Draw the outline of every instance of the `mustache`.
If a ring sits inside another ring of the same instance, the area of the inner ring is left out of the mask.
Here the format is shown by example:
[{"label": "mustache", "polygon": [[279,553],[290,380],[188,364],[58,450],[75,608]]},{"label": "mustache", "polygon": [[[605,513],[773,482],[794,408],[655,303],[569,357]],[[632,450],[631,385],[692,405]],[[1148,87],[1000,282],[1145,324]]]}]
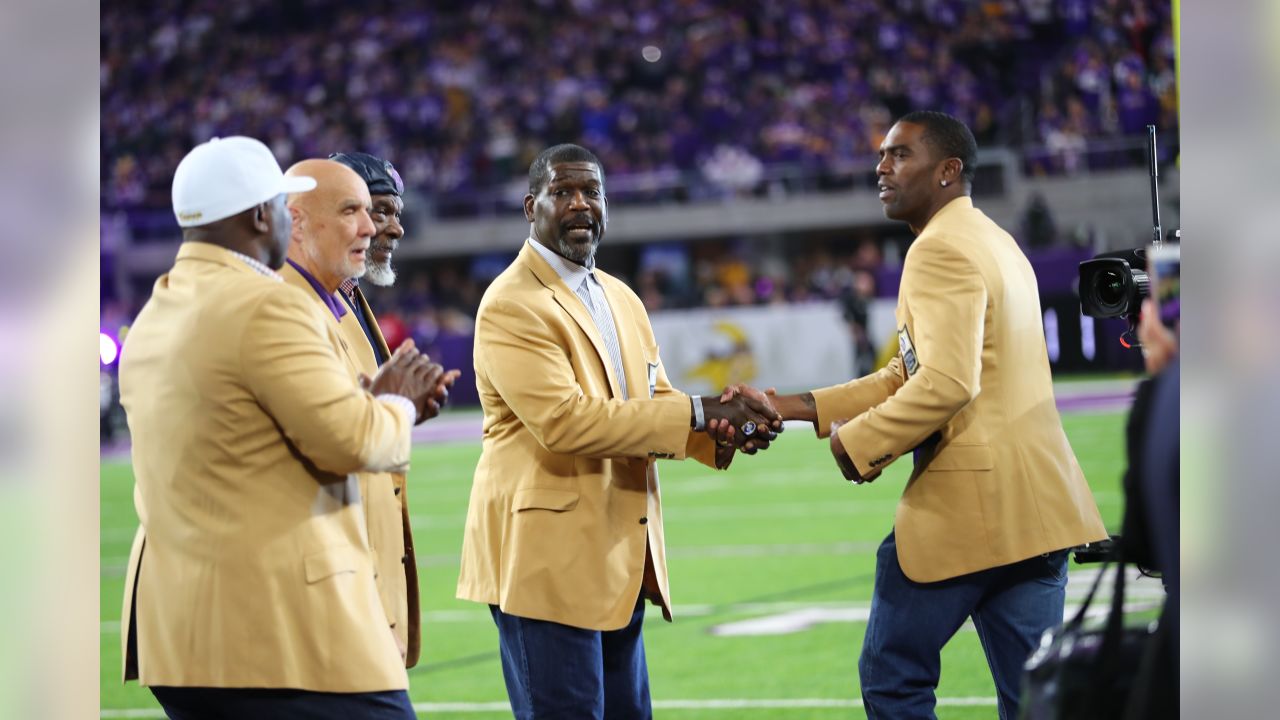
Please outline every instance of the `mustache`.
[{"label": "mustache", "polygon": [[561,230],[567,230],[571,227],[577,225],[585,225],[593,229],[599,229],[599,223],[592,215],[583,214],[566,219],[560,223]]}]

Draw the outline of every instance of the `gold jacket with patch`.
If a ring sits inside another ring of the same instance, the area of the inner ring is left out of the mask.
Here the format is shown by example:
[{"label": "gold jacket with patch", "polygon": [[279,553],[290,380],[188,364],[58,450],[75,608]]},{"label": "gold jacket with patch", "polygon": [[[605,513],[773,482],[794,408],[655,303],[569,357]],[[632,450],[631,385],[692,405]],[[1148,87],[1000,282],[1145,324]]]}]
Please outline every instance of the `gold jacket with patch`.
[{"label": "gold jacket with patch", "polygon": [[1011,236],[961,196],[939,210],[914,241],[906,255],[896,311],[900,351],[884,369],[849,383],[815,391],[819,436],[826,437],[832,420],[849,420],[838,432],[844,447],[864,479],[872,479],[901,455],[917,451],[915,466],[897,508],[894,526],[900,564],[905,574],[916,582],[932,582],[1016,562],[1029,557],[1108,537],[1093,498],[1066,436],[1056,407],[1042,323],[1037,282],[1030,264]]},{"label": "gold jacket with patch", "polygon": [[527,241],[517,259],[488,287],[477,314],[474,358],[478,392],[484,413],[482,454],[476,467],[465,529],[457,597],[498,606],[508,614],[595,630],[616,630],[629,623],[644,580],[647,547],[664,616],[671,617],[656,457],[694,458],[714,468],[714,442],[690,428],[690,398],[672,388],[659,359],[657,343],[641,300],[625,284],[596,269],[613,314],[630,399],[623,400],[612,363],[587,308]]},{"label": "gold jacket with patch", "polygon": [[143,685],[236,688],[285,688],[348,693],[406,689],[407,675],[376,589],[356,472],[405,470],[409,459],[412,415],[363,391],[335,351],[338,330],[312,298],[286,283],[257,274],[231,252],[207,243],[185,242],[171,271],[159,279],[124,344],[120,361],[120,391],[131,434],[136,507],[140,522],[127,569],[122,616],[122,645],[126,679],[138,678]]}]

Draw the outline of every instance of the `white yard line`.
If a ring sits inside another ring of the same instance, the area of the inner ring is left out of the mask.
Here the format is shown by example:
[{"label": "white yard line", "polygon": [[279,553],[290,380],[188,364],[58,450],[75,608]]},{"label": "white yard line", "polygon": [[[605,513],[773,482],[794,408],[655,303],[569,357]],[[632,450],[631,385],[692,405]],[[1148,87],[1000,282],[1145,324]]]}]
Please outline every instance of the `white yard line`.
[{"label": "white yard line", "polygon": [[[745,623],[768,620],[770,615],[809,613],[825,621],[864,621],[870,602],[854,602],[838,600],[814,601],[787,601],[734,603],[720,605],[714,604],[676,603],[674,610],[677,618],[693,618],[716,614],[730,617],[745,615],[765,616],[741,621]],[[1130,571],[1126,586],[1126,611],[1135,611],[1159,606],[1165,595],[1159,580],[1137,576],[1136,571]],[[428,611],[421,614],[425,624],[491,623],[492,619],[487,609],[476,605],[477,609],[455,609]],[[1097,573],[1097,569],[1085,569],[1070,572],[1066,597],[1075,603],[1067,605],[1067,615],[1073,613],[1091,585]],[[1112,584],[1110,571],[1104,578],[1090,613],[1091,616],[1109,611]],[[101,620],[100,629],[102,634],[117,634],[120,629],[118,619]]]}]

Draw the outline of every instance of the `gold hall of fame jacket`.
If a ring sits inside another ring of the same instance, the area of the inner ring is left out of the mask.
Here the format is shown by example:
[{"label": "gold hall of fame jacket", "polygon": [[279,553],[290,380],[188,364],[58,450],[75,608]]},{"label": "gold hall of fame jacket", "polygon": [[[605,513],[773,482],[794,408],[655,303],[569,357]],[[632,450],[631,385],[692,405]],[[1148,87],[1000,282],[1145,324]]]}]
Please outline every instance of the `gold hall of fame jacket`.
[{"label": "gold hall of fame jacket", "polygon": [[896,311],[899,352],[884,369],[846,384],[815,391],[819,436],[826,437],[832,421],[849,420],[839,430],[842,443],[864,479],[873,479],[896,458],[915,450],[915,465],[898,505],[894,524],[899,560],[904,573],[916,582],[933,582],[1015,562],[1029,557],[1108,537],[1096,504],[1064,432],[1056,406],[1042,324],[1037,283],[1031,265],[1012,237],[961,196],[939,210],[914,241],[905,258]]},{"label": "gold hall of fame jacket", "polygon": [[505,613],[593,630],[615,630],[628,624],[645,579],[647,550],[651,558],[656,597],[668,621],[671,614],[656,458],[694,458],[714,468],[714,441],[690,428],[691,399],[671,387],[660,360],[656,340],[641,301],[625,284],[597,269],[616,327],[629,399],[622,399],[620,385],[602,337],[581,300],[527,241],[516,260],[488,287],[477,314],[474,360],[479,394],[484,413],[482,453],[475,471],[464,535],[457,595],[462,599],[500,606]]},{"label": "gold hall of fame jacket", "polygon": [[[421,647],[420,612],[417,571],[407,504],[406,474],[400,473],[367,473],[358,475],[377,588],[392,631],[406,649],[406,667],[414,667],[419,659]],[[323,313],[338,329],[336,352],[344,361],[354,377],[361,373],[371,378],[377,374],[378,366],[374,351],[351,307],[342,298],[334,298],[348,310],[340,320],[334,317],[305,277],[287,262],[280,272],[286,282],[302,290],[317,303]],[[385,352],[385,343],[367,304],[359,293],[357,311],[362,312]]]},{"label": "gold hall of fame jacket", "polygon": [[131,431],[136,505],[140,522],[126,574],[122,628],[125,677],[149,686],[300,689],[327,692],[370,692],[407,689],[407,674],[377,593],[356,473],[366,471],[403,471],[408,465],[413,417],[403,409],[364,392],[337,353],[338,331],[310,296],[284,282],[257,274],[231,252],[208,243],[184,242],[172,270],[159,279],[123,346],[120,363],[121,399]]}]

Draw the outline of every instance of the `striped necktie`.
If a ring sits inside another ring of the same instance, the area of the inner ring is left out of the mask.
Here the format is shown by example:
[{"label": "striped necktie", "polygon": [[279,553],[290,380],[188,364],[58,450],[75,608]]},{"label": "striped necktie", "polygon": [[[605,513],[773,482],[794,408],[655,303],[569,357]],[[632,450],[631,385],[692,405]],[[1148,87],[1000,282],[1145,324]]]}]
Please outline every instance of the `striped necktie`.
[{"label": "striped necktie", "polygon": [[620,386],[622,399],[626,399],[628,395],[627,385],[620,356],[620,346],[612,314],[602,288],[592,272],[588,272],[587,276],[575,291],[587,308],[603,340],[613,365]]}]

